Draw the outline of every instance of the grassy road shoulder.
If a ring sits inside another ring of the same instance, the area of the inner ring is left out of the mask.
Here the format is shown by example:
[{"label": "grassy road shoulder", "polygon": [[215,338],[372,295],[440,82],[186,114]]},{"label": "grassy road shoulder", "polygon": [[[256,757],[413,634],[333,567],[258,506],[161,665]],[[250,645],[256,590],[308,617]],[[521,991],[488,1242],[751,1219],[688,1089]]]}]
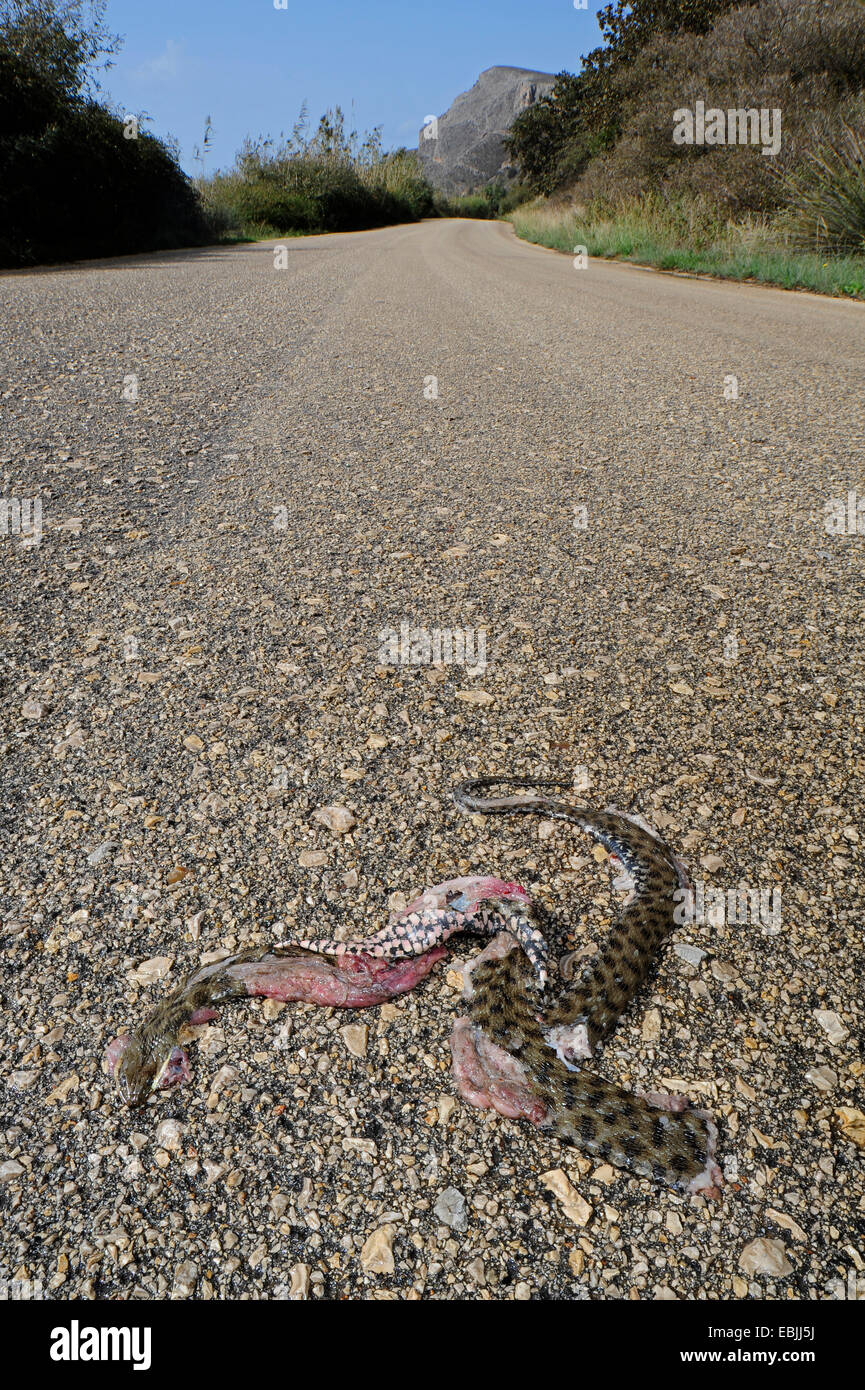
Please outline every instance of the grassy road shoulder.
[{"label": "grassy road shoulder", "polygon": [[670,271],[681,271],[743,281],[754,281],[790,289],[803,289],[830,296],[865,300],[865,254],[822,254],[795,248],[760,219],[724,224],[692,206],[668,207],[648,198],[621,204],[618,208],[575,207],[539,201],[521,206],[507,216],[519,238],[565,253],[617,259]]}]

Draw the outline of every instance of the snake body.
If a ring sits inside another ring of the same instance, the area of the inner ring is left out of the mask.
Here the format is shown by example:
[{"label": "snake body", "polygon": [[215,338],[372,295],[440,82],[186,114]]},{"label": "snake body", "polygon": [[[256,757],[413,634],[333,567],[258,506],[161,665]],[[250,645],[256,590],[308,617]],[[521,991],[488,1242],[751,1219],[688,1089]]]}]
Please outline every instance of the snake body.
[{"label": "snake body", "polygon": [[187,1059],[181,1044],[185,1027],[214,1019],[216,1006],[241,997],[264,996],[288,1002],[311,1002],[334,1007],[359,1008],[382,1003],[414,988],[446,953],[444,946],[435,947],[416,959],[405,959],[393,962],[362,955],[339,959],[292,944],[263,953],[255,947],[194,971],[130,1034],[115,1038],[106,1048],[105,1061],[125,1102],[133,1108],[145,1103],[152,1091],[182,1083],[190,1077]]},{"label": "snake body", "polygon": [[[623,862],[634,887],[606,943],[580,979],[539,1015],[528,989],[529,967],[514,938],[498,938],[467,971],[468,1017],[458,1020],[452,1041],[455,1075],[466,1099],[527,1118],[606,1161],[666,1184],[716,1197],[723,1179],[714,1155],[717,1130],[709,1115],[692,1107],[684,1096],[635,1095],[595,1074],[573,1068],[573,1058],[590,1056],[598,1042],[606,1038],[655,965],[658,948],[673,927],[677,891],[687,883],[684,871],[660,837],[616,810],[596,811],[541,795],[483,798],[477,794],[508,779],[484,778],[463,784],[454,794],[458,805],[467,812],[536,814],[578,825]],[[508,785],[559,786],[563,784],[513,779]]]},{"label": "snake body", "polygon": [[214,1006],[242,997],[264,995],[287,1001],[304,1001],[351,1008],[379,1004],[414,987],[445,953],[443,943],[455,931],[478,931],[491,936],[507,928],[515,932],[542,977],[546,962],[544,939],[532,919],[534,909],[528,894],[519,885],[486,876],[448,880],[431,888],[401,912],[392,915],[389,927],[370,940],[371,950],[364,950],[364,943],[345,944],[335,941],[283,942],[264,954],[256,947],[194,970],[133,1032],[114,1039],[105,1052],[105,1062],[125,1102],[134,1107],[144,1103],[152,1091],[183,1083],[189,1076],[188,1061],[180,1044],[184,1027],[214,1017]]},{"label": "snake body", "polygon": [[453,879],[427,890],[400,912],[393,913],[387,926],[377,933],[357,941],[345,943],[335,938],[299,941],[304,948],[335,955],[364,954],[389,959],[421,954],[459,931],[492,937],[505,926],[514,936],[534,968],[538,987],[543,988],[547,983],[548,957],[546,941],[536,919],[537,911],[529,895],[519,885],[489,877]]},{"label": "snake body", "polygon": [[687,877],[670,850],[653,830],[612,808],[602,812],[540,794],[488,797],[479,794],[495,786],[562,787],[562,783],[524,779],[481,778],[460,785],[453,795],[462,810],[487,814],[538,814],[581,827],[622,863],[633,888],[609,937],[580,979],[546,1003],[547,952],[536,909],[524,888],[489,877],[450,880],[429,890],[392,917],[383,931],[350,944],[331,939],[283,943],[264,955],[254,949],[196,971],[133,1032],[110,1043],[105,1060],[128,1104],[140,1105],[154,1089],[186,1080],[189,1065],[179,1044],[183,1026],[213,1017],[213,1005],[253,993],[353,1008],[380,1002],[413,988],[445,953],[444,942],[458,930],[491,935],[491,943],[464,971],[469,1012],[456,1022],[451,1043],[455,1077],[464,1100],[527,1120],[609,1162],[678,1188],[717,1198],[723,1179],[714,1155],[717,1131],[710,1117],[683,1097],[631,1093],[580,1066],[609,1034],[656,964],[658,949],[674,925],[674,908]]}]

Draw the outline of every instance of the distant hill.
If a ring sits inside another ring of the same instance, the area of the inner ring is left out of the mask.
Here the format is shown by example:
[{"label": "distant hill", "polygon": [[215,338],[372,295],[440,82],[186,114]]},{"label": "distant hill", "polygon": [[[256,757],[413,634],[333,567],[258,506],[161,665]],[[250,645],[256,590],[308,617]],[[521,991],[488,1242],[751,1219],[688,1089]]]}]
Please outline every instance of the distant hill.
[{"label": "distant hill", "polygon": [[419,133],[419,151],[424,173],[434,187],[450,194],[471,192],[494,180],[506,183],[516,177],[517,170],[505,151],[504,138],[516,117],[552,90],[555,80],[553,74],[515,67],[495,66],[482,72],[473,87],[458,96],[444,114],[426,123]]}]

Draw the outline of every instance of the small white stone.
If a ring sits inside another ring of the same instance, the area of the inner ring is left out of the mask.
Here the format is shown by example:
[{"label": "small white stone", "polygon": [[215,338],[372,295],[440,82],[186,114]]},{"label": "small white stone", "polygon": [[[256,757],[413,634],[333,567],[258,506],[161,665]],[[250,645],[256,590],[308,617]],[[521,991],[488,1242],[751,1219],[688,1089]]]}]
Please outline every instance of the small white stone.
[{"label": "small white stone", "polygon": [[176,1268],[171,1296],[182,1299],[189,1298],[194,1291],[199,1272],[198,1265],[191,1261],[185,1261]]},{"label": "small white stone", "polygon": [[463,1231],[467,1230],[466,1204],[464,1195],[453,1187],[449,1187],[441,1193],[434,1207],[434,1213],[443,1224],[458,1231]]},{"label": "small white stone", "polygon": [[831,1043],[837,1044],[843,1041],[848,1035],[848,1030],[842,1022],[836,1011],[814,1010],[814,1016],[827,1035]]},{"label": "small white stone", "polygon": [[339,1029],[349,1053],[358,1058],[366,1056],[368,1043],[369,1030],[366,1024],[355,1025],[351,1024]]},{"label": "small white stone", "polygon": [[783,1277],[792,1272],[792,1267],[787,1258],[786,1247],[781,1239],[776,1239],[761,1237],[749,1243],[741,1252],[738,1262],[739,1268],[745,1273],[751,1275],[761,1274],[773,1277]]},{"label": "small white stone", "polygon": [[703,949],[687,943],[677,943],[673,948],[675,953],[678,958],[693,966],[698,966],[707,954]]},{"label": "small white stone", "polygon": [[140,986],[147,986],[160,980],[168,974],[173,964],[174,956],[157,956],[143,962],[133,970],[128,973],[126,978],[130,983]]},{"label": "small white stone", "polygon": [[655,1043],[660,1040],[661,1032],[661,1017],[658,1009],[651,1009],[646,1012],[642,1021],[641,1030],[641,1038],[643,1042]]},{"label": "small white stone", "polygon": [[20,1070],[11,1072],[10,1079],[10,1083],[13,1088],[20,1091],[28,1090],[32,1088],[38,1079],[38,1072],[34,1070]]},{"label": "small white stone", "polygon": [[562,1169],[555,1169],[541,1175],[541,1181],[553,1194],[559,1202],[566,1216],[580,1227],[586,1226],[593,1213],[591,1205],[578,1193]]},{"label": "small white stone", "polygon": [[157,1144],[167,1151],[178,1152],[182,1146],[182,1125],[177,1119],[165,1119],[157,1127],[155,1139]]},{"label": "small white stone", "polygon": [[487,1283],[485,1267],[483,1260],[479,1257],[470,1262],[467,1268],[467,1274],[476,1285],[483,1288]]},{"label": "small white stone", "polygon": [[87,863],[93,866],[98,865],[113,849],[118,848],[118,842],[111,840],[106,840],[87,855]]},{"label": "small white stone", "polygon": [[320,867],[326,865],[328,861],[328,856],[326,851],[320,850],[302,850],[298,857],[298,861],[301,867]]},{"label": "small white stone", "polygon": [[438,1124],[445,1125],[456,1106],[456,1101],[454,1097],[446,1093],[440,1093],[437,1100],[438,1120]]},{"label": "small white stone", "polygon": [[345,807],[338,805],[330,805],[318,809],[314,814],[313,819],[324,825],[336,835],[344,835],[353,828],[356,823],[356,817]]},{"label": "small white stone", "polygon": [[829,1092],[838,1085],[838,1077],[836,1072],[827,1066],[819,1066],[809,1069],[805,1074],[808,1081],[820,1091]]},{"label": "small white stone", "polygon": [[396,1232],[396,1227],[390,1224],[385,1224],[372,1233],[363,1244],[360,1254],[360,1261],[365,1274],[393,1274],[395,1267],[392,1248],[393,1238]]}]

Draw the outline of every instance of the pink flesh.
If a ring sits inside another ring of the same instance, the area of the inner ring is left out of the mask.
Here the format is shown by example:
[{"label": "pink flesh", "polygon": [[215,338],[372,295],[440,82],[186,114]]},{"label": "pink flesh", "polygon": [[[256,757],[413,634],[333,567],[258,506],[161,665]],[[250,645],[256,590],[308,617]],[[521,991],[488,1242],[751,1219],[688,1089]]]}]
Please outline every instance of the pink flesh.
[{"label": "pink flesh", "polygon": [[189,1017],[189,1025],[199,1025],[210,1021],[214,1019],[218,1016],[216,1010],[205,1006],[197,1010]]},{"label": "pink flesh", "polygon": [[457,1019],[450,1041],[453,1061],[453,1072],[461,1098],[479,1108],[492,1108],[505,1117],[526,1119],[536,1126],[542,1124],[546,1117],[546,1106],[531,1090],[527,1083],[525,1070],[517,1059],[487,1038],[481,1030],[473,1025],[468,1016]]},{"label": "pink flesh", "polygon": [[445,946],[437,946],[420,956],[392,961],[364,954],[340,956],[337,964],[322,957],[265,957],[262,961],[246,962],[230,967],[227,973],[244,982],[249,995],[269,997],[288,1002],[306,1002],[349,1008],[359,1008],[378,1004],[413,989],[447,953]]},{"label": "pink flesh", "polygon": [[[367,955],[340,957],[338,964],[321,957],[289,957],[267,956],[258,961],[242,962],[226,967],[226,974],[243,982],[249,996],[264,996],[288,1002],[306,1002],[349,1008],[360,1008],[382,1003],[414,988],[448,952],[444,946],[437,946],[421,956],[391,962]],[[186,1052],[175,1046],[157,1089],[165,1089],[189,1080],[190,1072]],[[113,1075],[118,1061],[130,1043],[129,1035],[122,1035],[109,1042],[104,1055],[105,1068]],[[191,1013],[188,1023],[195,1025],[209,1021],[217,1016],[215,1009],[205,1006]]]},{"label": "pink flesh", "polygon": [[106,1068],[110,1075],[114,1075],[114,1070],[117,1063],[129,1044],[130,1040],[129,1035],[120,1035],[112,1040],[106,1047],[103,1060]]},{"label": "pink flesh", "polygon": [[689,1184],[687,1191],[693,1195],[700,1194],[711,1200],[721,1200],[721,1189],[724,1185],[723,1173],[716,1159],[716,1150],[718,1135],[718,1129],[711,1115],[702,1109],[694,1112],[706,1121],[708,1133],[708,1148],[706,1166]]},{"label": "pink flesh", "polygon": [[[191,1073],[187,1055],[181,1047],[175,1047],[170,1054],[168,1063],[156,1089],[168,1089],[189,1080]],[[117,1063],[131,1042],[129,1035],[119,1035],[107,1045],[103,1058],[104,1066],[112,1076]]]},{"label": "pink flesh", "polygon": [[497,899],[522,902],[528,905],[532,902],[529,894],[518,884],[504,881],[492,876],[475,876],[449,880],[427,889],[404,909],[391,915],[391,923],[411,914],[421,912],[428,908],[447,909],[450,894],[459,893],[467,899],[467,905],[459,910],[469,913],[486,900]]},{"label": "pink flesh", "polygon": [[[547,1114],[546,1106],[531,1090],[522,1064],[508,1052],[494,1043],[467,1016],[456,1020],[450,1041],[454,1075],[460,1095],[469,1103],[479,1108],[492,1108],[508,1118],[524,1118],[536,1125],[542,1124]],[[461,971],[464,983],[463,998],[470,999],[473,994],[472,973],[482,963],[503,958],[519,945],[511,933],[500,931],[478,956],[463,966]]]}]

